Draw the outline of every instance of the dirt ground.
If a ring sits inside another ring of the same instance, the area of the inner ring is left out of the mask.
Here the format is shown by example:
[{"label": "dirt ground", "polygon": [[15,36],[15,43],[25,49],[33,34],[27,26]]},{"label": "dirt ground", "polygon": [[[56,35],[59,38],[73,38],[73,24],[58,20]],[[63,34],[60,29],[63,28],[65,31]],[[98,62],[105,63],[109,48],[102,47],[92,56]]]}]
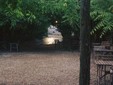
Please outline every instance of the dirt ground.
[{"label": "dirt ground", "polygon": [[[20,52],[16,53],[0,53],[0,85],[79,85],[79,52],[34,52],[36,53],[30,52]],[[91,67],[91,85],[97,85],[95,84],[96,80],[96,73],[95,68],[96,68],[94,64],[92,62]]]}]

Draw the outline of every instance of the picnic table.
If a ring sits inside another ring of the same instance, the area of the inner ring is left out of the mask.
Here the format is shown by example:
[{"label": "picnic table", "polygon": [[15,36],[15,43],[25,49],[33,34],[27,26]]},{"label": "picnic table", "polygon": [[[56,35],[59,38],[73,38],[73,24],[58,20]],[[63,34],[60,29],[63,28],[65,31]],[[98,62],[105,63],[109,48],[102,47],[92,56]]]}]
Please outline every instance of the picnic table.
[{"label": "picnic table", "polygon": [[[102,83],[104,83],[104,85],[108,85],[113,85],[113,50],[107,49],[102,49],[104,48],[100,49],[96,49],[94,50],[95,58],[95,63],[97,67],[97,85],[103,85]],[[109,82],[106,81],[109,80]]]},{"label": "picnic table", "polygon": [[[97,85],[101,85],[103,83],[106,85],[113,85],[113,61],[109,61],[99,60],[97,61],[95,61],[95,63],[97,66]],[[110,78],[107,77],[108,75],[109,77]],[[106,81],[109,80],[109,82]]]}]

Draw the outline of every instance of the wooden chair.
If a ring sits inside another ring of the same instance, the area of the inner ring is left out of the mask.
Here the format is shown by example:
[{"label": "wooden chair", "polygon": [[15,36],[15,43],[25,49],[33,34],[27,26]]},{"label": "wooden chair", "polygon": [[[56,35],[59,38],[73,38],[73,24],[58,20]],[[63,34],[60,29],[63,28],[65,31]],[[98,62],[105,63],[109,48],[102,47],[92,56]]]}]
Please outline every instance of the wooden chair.
[{"label": "wooden chair", "polygon": [[10,52],[15,51],[19,52],[18,51],[18,43],[10,43]]}]

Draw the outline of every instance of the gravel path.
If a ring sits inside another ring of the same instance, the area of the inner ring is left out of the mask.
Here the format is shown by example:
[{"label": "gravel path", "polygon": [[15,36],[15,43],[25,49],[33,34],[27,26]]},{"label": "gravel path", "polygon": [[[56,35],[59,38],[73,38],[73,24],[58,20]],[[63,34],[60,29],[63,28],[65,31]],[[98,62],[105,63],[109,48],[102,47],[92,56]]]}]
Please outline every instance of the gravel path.
[{"label": "gravel path", "polygon": [[[0,54],[0,85],[80,85],[78,84],[79,80],[79,53],[75,52],[52,52],[50,53],[4,53]],[[95,81],[95,66],[92,64],[93,65],[91,69],[91,73],[92,77],[91,78],[91,85],[94,85]]]}]

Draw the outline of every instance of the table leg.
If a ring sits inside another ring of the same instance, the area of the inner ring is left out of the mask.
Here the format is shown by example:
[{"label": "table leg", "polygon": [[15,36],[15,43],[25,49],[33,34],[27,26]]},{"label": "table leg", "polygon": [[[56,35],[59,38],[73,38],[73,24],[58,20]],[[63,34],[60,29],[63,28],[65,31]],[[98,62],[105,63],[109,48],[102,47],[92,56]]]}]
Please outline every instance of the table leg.
[{"label": "table leg", "polygon": [[110,70],[110,75],[111,85],[113,85],[113,67],[111,67]]},{"label": "table leg", "polygon": [[101,65],[97,65],[97,85],[100,85],[101,79],[100,79],[102,75],[102,69]]},{"label": "table leg", "polygon": [[99,76],[100,80],[100,84],[102,82],[102,78],[101,77],[102,77],[102,73],[103,67],[104,66],[100,65],[100,77]]},{"label": "table leg", "polygon": [[100,74],[99,69],[99,65],[97,65],[97,85],[99,85],[99,72]]},{"label": "table leg", "polygon": [[[104,81],[105,85],[106,85],[106,73],[103,74],[105,74]],[[106,66],[104,66],[104,72],[106,72]]]}]

